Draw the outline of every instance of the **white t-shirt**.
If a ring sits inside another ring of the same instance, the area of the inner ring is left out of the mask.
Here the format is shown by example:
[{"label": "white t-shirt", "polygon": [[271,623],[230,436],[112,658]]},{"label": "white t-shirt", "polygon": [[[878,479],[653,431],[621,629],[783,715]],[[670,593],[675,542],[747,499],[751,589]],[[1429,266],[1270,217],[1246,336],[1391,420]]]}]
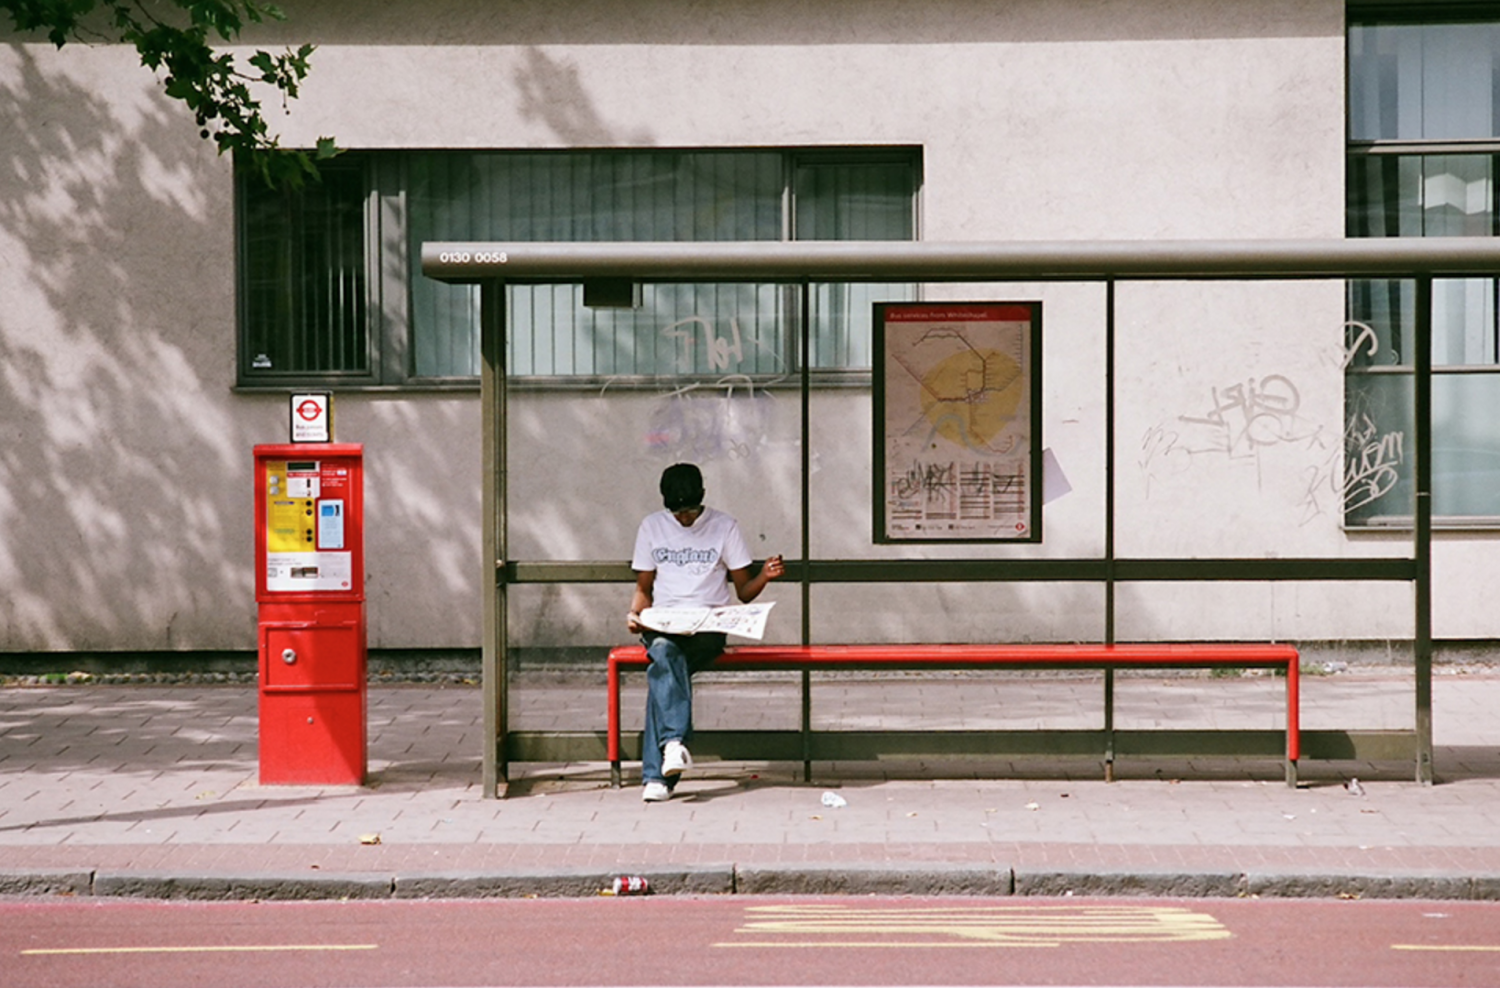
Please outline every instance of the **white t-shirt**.
[{"label": "white t-shirt", "polygon": [[653,605],[658,607],[727,605],[736,602],[733,589],[727,578],[728,571],[750,566],[752,558],[735,519],[726,513],[706,507],[691,527],[684,527],[665,509],[654,512],[643,519],[638,530],[632,562],[634,571],[656,571],[653,587]]}]

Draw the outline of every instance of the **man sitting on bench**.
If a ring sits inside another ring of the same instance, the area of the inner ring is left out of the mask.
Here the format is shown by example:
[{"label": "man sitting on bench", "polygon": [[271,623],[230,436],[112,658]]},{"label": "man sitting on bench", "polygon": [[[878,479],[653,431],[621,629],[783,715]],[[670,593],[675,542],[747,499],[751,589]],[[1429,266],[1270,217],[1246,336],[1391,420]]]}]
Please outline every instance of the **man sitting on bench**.
[{"label": "man sitting on bench", "polygon": [[650,661],[647,673],[648,693],[642,749],[643,799],[648,802],[667,801],[684,770],[692,765],[686,743],[691,737],[692,708],[691,675],[713,663],[725,650],[724,634],[669,635],[642,627],[639,614],[648,607],[695,607],[731,605],[730,580],[740,603],[751,603],[771,580],[784,574],[782,557],[771,556],[756,576],[749,573],[752,558],[734,517],[704,505],[703,477],[697,465],[682,463],[667,467],[659,481],[665,509],[648,515],[639,526],[631,563],[637,579],[627,623],[631,633],[641,633]]}]

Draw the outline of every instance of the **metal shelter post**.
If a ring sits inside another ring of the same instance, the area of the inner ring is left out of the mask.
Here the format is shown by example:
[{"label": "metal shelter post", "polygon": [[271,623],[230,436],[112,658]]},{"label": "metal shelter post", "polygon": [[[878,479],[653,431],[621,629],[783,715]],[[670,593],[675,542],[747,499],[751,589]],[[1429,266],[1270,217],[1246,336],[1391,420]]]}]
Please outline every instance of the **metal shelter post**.
[{"label": "metal shelter post", "polygon": [[1433,779],[1432,716],[1431,531],[1432,516],[1431,383],[1432,359],[1432,275],[1426,274],[1417,278],[1415,298],[1416,320],[1414,367],[1414,428],[1417,447],[1414,474],[1414,553],[1416,568],[1414,583],[1415,603],[1414,652],[1415,694],[1416,780],[1422,784],[1431,784]]},{"label": "metal shelter post", "polygon": [[507,511],[507,397],[505,284],[492,278],[480,284],[482,459],[482,544],[483,576],[482,677],[484,746],[481,790],[486,798],[497,798],[508,771],[508,673],[507,646],[508,610],[506,545]]},{"label": "metal shelter post", "polygon": [[[1106,645],[1115,643],[1115,560],[1116,392],[1116,281],[1110,278],[1106,283],[1105,354],[1105,438],[1104,595],[1104,641]],[[1105,778],[1107,782],[1114,782],[1115,738],[1114,719],[1115,669],[1104,670],[1104,686]]]},{"label": "metal shelter post", "polygon": [[[803,564],[800,579],[801,603],[801,644],[811,644],[811,591],[810,570],[807,564],[811,558],[810,527],[811,429],[810,425],[811,363],[811,284],[804,280],[800,286],[798,338],[800,368],[801,494],[800,558]],[[809,670],[803,669],[800,675],[801,701],[800,727],[804,782],[810,782],[812,774],[811,678]]]}]

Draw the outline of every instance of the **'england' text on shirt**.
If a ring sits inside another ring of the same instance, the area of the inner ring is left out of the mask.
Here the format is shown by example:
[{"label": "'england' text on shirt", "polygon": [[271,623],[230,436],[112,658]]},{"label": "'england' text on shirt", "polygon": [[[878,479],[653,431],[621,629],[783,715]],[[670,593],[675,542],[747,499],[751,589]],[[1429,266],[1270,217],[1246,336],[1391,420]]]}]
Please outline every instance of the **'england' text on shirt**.
[{"label": "'england' text on shirt", "polygon": [[685,566],[699,564],[712,564],[718,559],[718,549],[670,549],[665,547],[654,549],[653,558],[658,565],[669,563],[679,566]]}]

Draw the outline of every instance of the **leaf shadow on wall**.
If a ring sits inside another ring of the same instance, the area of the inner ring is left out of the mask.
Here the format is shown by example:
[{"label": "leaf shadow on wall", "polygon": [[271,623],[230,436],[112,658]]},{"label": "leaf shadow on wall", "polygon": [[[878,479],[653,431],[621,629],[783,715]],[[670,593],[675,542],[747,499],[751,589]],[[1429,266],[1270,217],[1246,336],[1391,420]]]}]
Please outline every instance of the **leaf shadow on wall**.
[{"label": "leaf shadow on wall", "polygon": [[548,56],[536,47],[526,50],[523,66],[515,72],[514,80],[521,117],[541,121],[563,144],[574,147],[633,146],[651,146],[654,142],[648,131],[640,130],[627,134],[616,133],[602,117],[593,99],[583,86],[576,66]]},{"label": "leaf shadow on wall", "polygon": [[114,63],[117,50],[72,52],[9,44],[0,52],[0,296],[0,415],[7,441],[0,448],[0,650],[202,648],[251,643],[247,621],[224,615],[247,596],[248,567],[249,441],[224,405],[233,378],[232,293],[221,286],[232,270],[232,203],[212,151],[154,90],[151,77],[139,68],[141,87],[106,90],[74,81]]},{"label": "leaf shadow on wall", "polygon": [[[0,370],[0,653],[70,652],[99,653],[226,652],[241,656],[254,650],[252,447],[287,437],[285,393],[235,394],[234,210],[231,164],[198,136],[190,116],[164,97],[131,50],[0,44]],[[409,592],[413,582],[443,590],[444,613],[424,618],[451,631],[438,645],[476,644],[478,620],[478,494],[459,500],[459,511],[438,510],[449,490],[478,487],[469,462],[432,437],[437,432],[478,447],[477,416],[458,404],[424,413],[401,402],[354,398],[340,407],[340,439],[362,442],[389,466],[380,480],[366,484],[369,501],[390,523],[367,526],[367,562],[375,579],[398,579],[402,611],[379,623],[380,602],[372,596],[372,647],[380,647],[379,627],[394,627],[398,645],[410,645],[401,629],[426,597]]]}]

